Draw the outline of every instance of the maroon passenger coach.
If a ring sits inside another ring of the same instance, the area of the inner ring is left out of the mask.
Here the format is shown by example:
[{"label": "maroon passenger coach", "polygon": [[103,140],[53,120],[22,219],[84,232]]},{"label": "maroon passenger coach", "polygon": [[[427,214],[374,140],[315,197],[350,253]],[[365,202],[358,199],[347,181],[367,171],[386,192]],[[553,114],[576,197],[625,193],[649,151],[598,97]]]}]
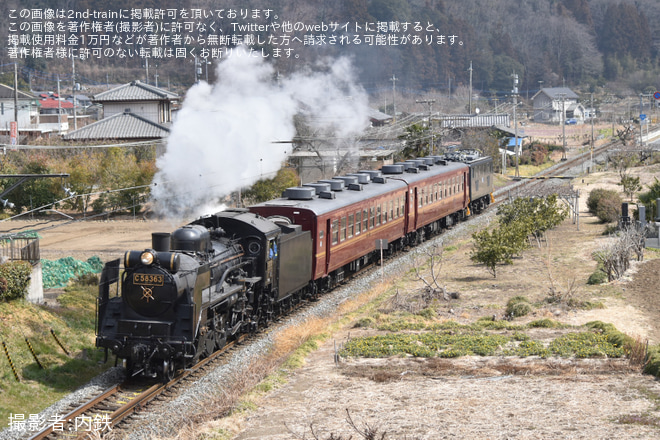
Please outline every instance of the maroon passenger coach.
[{"label": "maroon passenger coach", "polygon": [[[396,251],[407,245],[423,241],[428,236],[470,215],[469,167],[467,163],[447,161],[443,156],[433,156],[384,166],[380,171],[368,170],[307,184],[300,187],[287,189],[281,198],[248,207],[250,211],[272,220],[301,225],[303,230],[310,231],[313,240],[312,279],[321,290],[331,288],[345,277],[378,258],[379,254],[375,249],[375,240],[387,240],[390,251]],[[488,192],[485,200],[479,200],[479,206],[490,203],[490,196]]]}]

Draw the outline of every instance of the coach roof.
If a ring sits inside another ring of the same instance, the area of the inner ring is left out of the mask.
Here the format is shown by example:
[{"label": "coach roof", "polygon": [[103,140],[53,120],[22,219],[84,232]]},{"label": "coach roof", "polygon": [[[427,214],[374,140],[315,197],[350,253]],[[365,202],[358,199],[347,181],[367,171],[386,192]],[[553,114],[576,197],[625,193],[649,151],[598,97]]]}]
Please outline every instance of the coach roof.
[{"label": "coach roof", "polygon": [[345,187],[340,191],[331,191],[335,195],[335,199],[328,199],[315,195],[306,200],[300,200],[288,198],[280,198],[254,205],[255,208],[264,207],[283,207],[304,209],[314,212],[317,216],[359,203],[365,200],[380,196],[396,190],[406,189],[408,185],[421,182],[426,179],[446,173],[450,173],[469,169],[465,164],[452,162],[448,162],[447,165],[434,165],[425,170],[420,169],[418,173],[387,174],[382,176],[385,183],[372,182],[361,185],[362,190],[353,190]]}]

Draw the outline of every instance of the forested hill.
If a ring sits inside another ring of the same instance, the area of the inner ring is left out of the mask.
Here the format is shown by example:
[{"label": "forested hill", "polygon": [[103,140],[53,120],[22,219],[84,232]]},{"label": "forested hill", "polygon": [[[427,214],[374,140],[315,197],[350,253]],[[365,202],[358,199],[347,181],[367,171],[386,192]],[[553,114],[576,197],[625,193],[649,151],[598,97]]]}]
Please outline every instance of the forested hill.
[{"label": "forested hill", "polygon": [[[327,45],[299,43],[296,50],[305,56],[273,59],[281,73],[298,69],[301,63],[311,63],[319,56],[351,54],[359,67],[361,80],[368,89],[390,87],[393,74],[410,88],[444,90],[450,85],[467,84],[470,61],[473,66],[473,84],[476,89],[494,92],[505,92],[511,90],[511,72],[520,73],[521,88],[537,89],[540,83],[545,86],[570,85],[592,86],[607,81],[639,91],[651,87],[659,88],[660,10],[657,0],[303,0],[4,0],[0,6],[0,35],[8,36],[9,10],[19,8],[61,8],[67,10],[92,10],[105,11],[138,8],[229,10],[270,10],[274,12],[266,22],[283,21],[309,24],[332,23],[347,24],[346,32],[367,34],[371,23],[376,28],[373,33],[394,34],[389,24],[418,23],[424,27],[433,24],[435,40],[427,42],[428,35],[422,32],[422,44],[364,44]],[[118,82],[134,79],[145,67],[141,59],[105,60],[90,59],[79,63],[79,71],[86,77],[103,83],[108,77]],[[166,77],[185,86],[194,80],[192,67],[182,63],[152,60],[152,66],[157,64],[161,80]],[[29,69],[52,71],[69,65],[62,60],[25,59],[20,62]],[[267,42],[268,31],[255,29],[256,47],[273,51]],[[455,35],[461,44],[437,44],[437,35]],[[0,61],[4,64],[12,61],[4,48]],[[220,20],[217,24],[229,31],[230,22]],[[386,29],[377,29],[377,22],[388,23]],[[406,33],[399,30],[396,41]]]}]

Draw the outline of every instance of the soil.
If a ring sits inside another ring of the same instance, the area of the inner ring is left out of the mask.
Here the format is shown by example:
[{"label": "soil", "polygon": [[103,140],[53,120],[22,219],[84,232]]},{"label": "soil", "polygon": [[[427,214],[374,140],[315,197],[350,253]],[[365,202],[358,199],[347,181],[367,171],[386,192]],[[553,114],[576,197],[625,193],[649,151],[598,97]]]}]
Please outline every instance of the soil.
[{"label": "soil", "polygon": [[[346,419],[350,417],[362,434],[367,428],[386,434],[385,439],[430,439],[449,438],[472,439],[537,439],[584,438],[650,439],[660,437],[660,382],[622,360],[600,359],[585,360],[524,358],[470,357],[448,360],[397,357],[385,359],[345,359],[335,364],[335,346],[349,338],[376,331],[349,326],[338,332],[308,358],[305,366],[294,372],[285,384],[260,398],[256,408],[211,423],[202,429],[210,432],[222,429],[238,440],[258,439],[327,438],[362,438]],[[581,216],[579,226],[568,221],[552,232],[540,248],[533,247],[511,265],[502,267],[496,278],[469,261],[470,239],[457,240],[443,256],[442,278],[449,291],[460,293],[460,297],[439,307],[438,318],[470,323],[485,315],[503,319],[506,301],[516,295],[524,295],[535,305],[533,314],[514,320],[521,323],[546,317],[574,326],[597,320],[612,323],[621,331],[654,345],[660,343],[660,252],[647,250],[645,262],[636,262],[623,280],[592,287],[585,282],[597,266],[590,254],[609,238],[602,235],[605,227],[587,213],[584,204],[589,191],[597,187],[616,187],[616,173],[600,172],[574,181],[575,187],[581,190]],[[0,231],[26,227],[39,230],[42,258],[73,256],[82,260],[98,254],[105,261],[122,256],[127,249],[141,250],[150,246],[150,232],[172,231],[177,225],[159,221],[120,221],[72,223],[53,228],[54,223],[32,222],[2,222]],[[578,301],[600,304],[602,308],[582,309],[544,302],[551,287]],[[414,291],[422,285],[413,279],[389,280],[385,283],[396,283],[403,290]],[[657,165],[643,171],[643,184],[660,173]]]}]

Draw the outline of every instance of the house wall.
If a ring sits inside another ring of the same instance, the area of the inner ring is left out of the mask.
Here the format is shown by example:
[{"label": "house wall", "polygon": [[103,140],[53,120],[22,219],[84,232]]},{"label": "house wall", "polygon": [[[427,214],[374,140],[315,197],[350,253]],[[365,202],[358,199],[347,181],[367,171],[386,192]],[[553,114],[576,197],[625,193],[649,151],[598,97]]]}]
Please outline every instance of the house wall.
[{"label": "house wall", "polygon": [[[39,110],[37,106],[32,106],[31,101],[19,100],[18,120],[19,132],[21,128],[35,128],[36,124],[34,121],[38,119]],[[14,121],[14,104],[13,100],[0,100],[0,127],[5,130],[9,130],[9,123]]]},{"label": "house wall", "polygon": [[136,101],[130,102],[103,102],[104,115],[104,119],[119,113],[123,113],[128,109],[131,113],[145,118],[156,123],[160,123],[164,122],[160,120],[161,114],[160,104],[159,101]]},{"label": "house wall", "polygon": [[[562,101],[558,99],[553,100],[545,94],[541,94],[534,99],[533,104],[534,111],[533,116],[534,122],[540,122],[561,123],[562,119]],[[565,110],[568,111],[568,108],[576,104],[578,102],[574,99],[565,99],[563,105]]]}]

